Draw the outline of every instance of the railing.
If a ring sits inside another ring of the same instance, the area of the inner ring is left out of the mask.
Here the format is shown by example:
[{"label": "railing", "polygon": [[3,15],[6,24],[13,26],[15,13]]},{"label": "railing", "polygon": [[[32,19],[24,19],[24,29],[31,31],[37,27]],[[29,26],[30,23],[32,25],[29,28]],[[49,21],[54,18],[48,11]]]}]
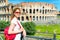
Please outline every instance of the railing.
[{"label": "railing", "polygon": [[26,39],[29,40],[29,39],[32,40],[53,40],[53,38],[46,38],[35,36],[27,36]]},{"label": "railing", "polygon": [[[35,36],[31,36],[27,35],[23,40],[56,40],[56,34],[53,34],[53,38],[48,38],[50,37],[46,38],[47,37],[43,38],[45,37]],[[4,40],[3,39],[0,35],[0,40]],[[3,34],[3,32],[0,32],[0,34]]]},{"label": "railing", "polygon": [[[26,36],[26,38],[28,40],[30,39],[30,40],[56,40],[56,34],[53,34],[53,37],[52,38],[50,38],[49,37],[47,38],[47,37],[42,37],[42,36],[30,36],[28,35]],[[42,33],[42,34],[48,34],[48,33]],[[51,34],[50,32],[49,34]],[[41,33],[41,32],[40,32]]]}]

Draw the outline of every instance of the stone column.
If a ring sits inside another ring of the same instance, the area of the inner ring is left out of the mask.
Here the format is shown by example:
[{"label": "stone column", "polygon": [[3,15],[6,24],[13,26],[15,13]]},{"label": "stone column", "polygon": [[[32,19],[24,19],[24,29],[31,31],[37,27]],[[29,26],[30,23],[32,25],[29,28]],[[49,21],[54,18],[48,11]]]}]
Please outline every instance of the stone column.
[{"label": "stone column", "polygon": [[8,21],[7,14],[6,16],[6,21]]},{"label": "stone column", "polygon": [[28,14],[30,14],[29,11],[29,6],[28,9]]},{"label": "stone column", "polygon": [[26,21],[26,15],[24,15],[24,21]]},{"label": "stone column", "polygon": [[44,22],[45,20],[45,14],[44,16]]}]

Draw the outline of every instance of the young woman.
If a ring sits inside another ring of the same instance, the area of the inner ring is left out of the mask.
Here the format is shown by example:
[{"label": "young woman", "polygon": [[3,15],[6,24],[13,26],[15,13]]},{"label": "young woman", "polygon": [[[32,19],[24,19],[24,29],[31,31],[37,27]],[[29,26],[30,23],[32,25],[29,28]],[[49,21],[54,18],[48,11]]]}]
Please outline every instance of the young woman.
[{"label": "young woman", "polygon": [[[23,32],[23,35],[25,37],[26,36],[26,32],[25,31],[19,20],[18,20],[18,17],[20,17],[20,14],[21,14],[21,9],[20,8],[16,8],[13,10],[13,13],[11,14],[11,24],[10,24],[9,30],[8,30],[8,34],[16,34],[16,36],[14,40],[21,40],[21,32]],[[20,24],[18,25],[18,23]],[[20,28],[20,27],[22,27]],[[20,26],[19,26],[20,25]]]}]

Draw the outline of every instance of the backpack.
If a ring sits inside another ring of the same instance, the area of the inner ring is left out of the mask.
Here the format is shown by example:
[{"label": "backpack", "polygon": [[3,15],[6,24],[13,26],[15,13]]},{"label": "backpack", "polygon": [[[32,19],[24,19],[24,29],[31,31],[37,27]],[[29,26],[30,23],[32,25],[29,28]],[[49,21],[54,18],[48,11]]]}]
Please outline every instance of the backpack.
[{"label": "backpack", "polygon": [[[8,34],[9,26],[7,26],[4,30],[4,35],[6,40],[14,40],[14,39],[16,36],[16,34]],[[21,40],[22,40],[23,36],[21,31]],[[20,28],[21,28],[20,24],[17,22]]]},{"label": "backpack", "polygon": [[6,40],[13,40],[15,38],[16,34],[8,34],[9,26],[7,26],[4,30],[4,35]]}]

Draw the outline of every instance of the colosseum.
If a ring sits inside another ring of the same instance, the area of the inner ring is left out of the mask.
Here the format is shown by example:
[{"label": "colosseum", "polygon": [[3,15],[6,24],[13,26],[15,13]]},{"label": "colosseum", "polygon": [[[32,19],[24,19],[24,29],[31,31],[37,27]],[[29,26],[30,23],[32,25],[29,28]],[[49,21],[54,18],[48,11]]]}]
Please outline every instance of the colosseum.
[{"label": "colosseum", "polygon": [[[3,2],[7,4],[8,3],[8,5],[5,5],[3,8],[2,7],[0,7],[0,20],[10,20],[11,12],[15,7],[18,7],[21,8],[21,15],[20,15],[20,21],[26,22],[26,21],[41,21],[41,22],[44,22],[44,21],[47,22],[47,21],[52,21],[52,20],[55,20],[57,18],[57,14],[60,13],[57,11],[57,8],[55,7],[55,5],[52,4],[49,4],[49,3],[44,3],[44,2],[23,2],[19,4],[13,5],[13,4],[9,4],[8,1],[6,0],[6,2]],[[4,12],[1,13],[2,10],[3,10]],[[4,8],[6,9],[4,10]],[[6,12],[4,13],[4,12]],[[4,0],[3,0],[4,1]],[[1,3],[1,2],[0,2]],[[2,8],[2,9],[1,8]],[[3,13],[3,14],[2,13]]]}]

